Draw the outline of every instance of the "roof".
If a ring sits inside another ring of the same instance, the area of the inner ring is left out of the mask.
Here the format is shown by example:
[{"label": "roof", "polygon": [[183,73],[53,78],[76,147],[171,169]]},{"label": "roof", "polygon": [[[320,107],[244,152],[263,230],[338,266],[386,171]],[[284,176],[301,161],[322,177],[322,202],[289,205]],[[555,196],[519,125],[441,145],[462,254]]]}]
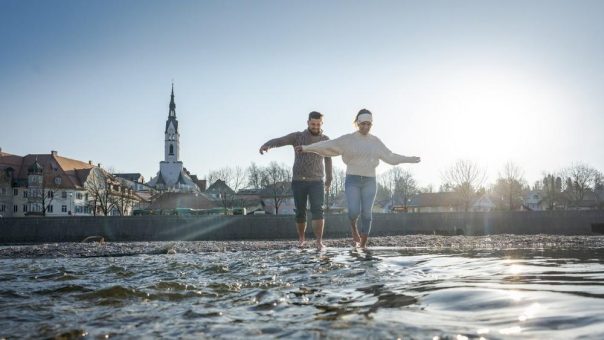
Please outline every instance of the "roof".
[{"label": "roof", "polygon": [[113,175],[117,177],[123,178],[133,182],[143,183],[144,181],[144,177],[139,173],[114,173]]},{"label": "roof", "polygon": [[461,200],[456,192],[438,192],[436,193],[421,193],[413,196],[408,206],[411,207],[451,207],[463,205],[462,204]]},{"label": "roof", "polygon": [[278,182],[267,186],[263,189],[261,193],[261,197],[272,197],[276,196],[281,197],[286,197],[293,196],[293,192],[291,186],[291,182],[287,181],[282,182]]},{"label": "roof", "polygon": [[12,155],[0,156],[0,169],[7,170],[9,167],[14,169],[14,178],[15,182],[27,181],[28,175],[28,169],[32,167],[36,161],[44,170],[44,176],[50,180],[57,178],[61,178],[60,185],[53,182],[53,186],[61,188],[82,188],[91,169],[96,167],[89,163],[76,160],[60,156],[54,152],[49,154],[29,154],[23,157]]},{"label": "roof", "polygon": [[206,192],[211,193],[215,193],[219,194],[220,193],[225,192],[229,194],[235,194],[235,193],[223,180],[219,179],[218,179],[206,189]]}]

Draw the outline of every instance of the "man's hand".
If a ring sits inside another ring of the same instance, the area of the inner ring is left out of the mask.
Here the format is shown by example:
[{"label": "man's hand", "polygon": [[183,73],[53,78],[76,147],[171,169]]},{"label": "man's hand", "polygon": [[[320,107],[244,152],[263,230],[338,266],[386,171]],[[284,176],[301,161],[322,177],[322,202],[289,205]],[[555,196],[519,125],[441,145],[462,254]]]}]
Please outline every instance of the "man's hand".
[{"label": "man's hand", "polygon": [[259,151],[261,155],[265,152],[268,152],[269,147],[265,145],[264,145],[260,147]]},{"label": "man's hand", "polygon": [[420,157],[412,156],[414,157],[409,157],[409,163],[418,163],[422,160],[421,159]]},{"label": "man's hand", "polygon": [[298,145],[294,147],[296,153],[300,153],[304,152],[303,150],[303,146],[299,145]]}]

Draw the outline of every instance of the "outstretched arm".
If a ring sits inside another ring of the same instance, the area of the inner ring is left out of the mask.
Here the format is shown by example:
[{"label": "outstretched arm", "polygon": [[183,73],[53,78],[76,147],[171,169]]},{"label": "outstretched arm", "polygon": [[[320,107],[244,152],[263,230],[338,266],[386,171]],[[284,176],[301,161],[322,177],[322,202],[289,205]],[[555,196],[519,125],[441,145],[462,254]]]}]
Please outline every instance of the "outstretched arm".
[{"label": "outstretched arm", "polygon": [[343,151],[341,147],[341,137],[336,139],[322,141],[308,145],[295,146],[296,152],[310,152],[318,154],[325,157],[332,157],[341,155]]},{"label": "outstretched arm", "polygon": [[296,132],[295,132],[279,138],[271,139],[261,146],[259,150],[260,154],[267,152],[270,148],[274,148],[283,146],[288,145],[294,145]]},{"label": "outstretched arm", "polygon": [[394,153],[389,149],[380,141],[381,146],[380,151],[380,159],[389,164],[394,165],[405,163],[418,163],[421,161],[420,157],[412,156],[405,156]]}]

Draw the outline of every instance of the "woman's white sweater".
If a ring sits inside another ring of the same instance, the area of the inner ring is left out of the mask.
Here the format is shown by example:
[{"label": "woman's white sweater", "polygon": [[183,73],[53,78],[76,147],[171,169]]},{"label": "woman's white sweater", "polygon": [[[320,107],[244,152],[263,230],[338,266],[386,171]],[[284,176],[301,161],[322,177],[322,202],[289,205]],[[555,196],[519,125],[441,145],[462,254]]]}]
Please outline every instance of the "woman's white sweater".
[{"label": "woman's white sweater", "polygon": [[370,134],[364,135],[357,131],[350,134],[343,135],[336,139],[323,141],[307,145],[302,145],[302,150],[306,152],[312,152],[325,157],[342,156],[343,162],[347,165],[346,174],[373,177],[375,177],[375,170],[381,160],[389,164],[395,165],[411,161],[410,157],[403,156],[392,152],[388,149],[378,137]]}]

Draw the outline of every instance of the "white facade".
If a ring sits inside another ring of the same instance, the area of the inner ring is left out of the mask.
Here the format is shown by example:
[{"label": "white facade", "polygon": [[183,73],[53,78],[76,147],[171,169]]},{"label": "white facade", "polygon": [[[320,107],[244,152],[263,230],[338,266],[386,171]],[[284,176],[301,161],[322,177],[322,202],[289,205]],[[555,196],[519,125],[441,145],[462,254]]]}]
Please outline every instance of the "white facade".
[{"label": "white facade", "polygon": [[180,159],[180,136],[178,128],[178,120],[176,119],[174,95],[174,91],[172,86],[171,100],[169,106],[169,114],[166,123],[164,142],[164,160],[160,162],[160,169],[156,176],[147,183],[149,186],[161,191],[194,192],[200,192],[198,187],[189,176],[184,169],[183,163]]}]

